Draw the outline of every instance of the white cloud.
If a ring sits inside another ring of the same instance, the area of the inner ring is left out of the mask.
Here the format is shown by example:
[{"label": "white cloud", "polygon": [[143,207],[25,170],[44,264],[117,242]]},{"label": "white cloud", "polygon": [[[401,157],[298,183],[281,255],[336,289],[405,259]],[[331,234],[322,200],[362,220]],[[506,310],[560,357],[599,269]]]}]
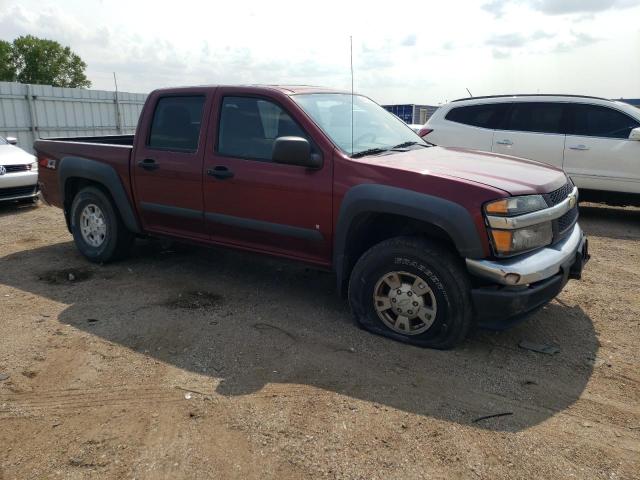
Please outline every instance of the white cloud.
[{"label": "white cloud", "polygon": [[614,10],[630,8],[640,5],[640,0],[492,0],[481,5],[483,9],[498,18],[502,17],[509,8],[518,5],[524,5],[533,10],[541,12],[549,15],[580,14],[601,12],[609,10]]},{"label": "white cloud", "polygon": [[588,46],[596,43],[602,40],[587,33],[571,31],[571,39],[568,41],[558,43],[553,51],[560,53],[564,53],[569,52],[574,49]]},{"label": "white cloud", "polygon": [[408,35],[399,43],[403,46],[415,46],[416,44],[417,38],[417,34],[413,33]]},{"label": "white cloud", "polygon": [[[492,47],[496,47],[499,49],[508,49],[519,48],[529,46],[537,42],[552,39],[557,35],[540,30],[537,30],[530,34],[526,35],[522,33],[517,33],[495,34],[488,38],[485,43]],[[499,52],[496,56],[496,49],[494,49],[494,58],[504,58]]]},{"label": "white cloud", "polygon": [[564,14],[587,13],[599,12],[609,10],[620,9],[624,9],[640,5],[640,0],[564,0],[560,1],[556,0],[531,0],[530,3],[533,8],[547,14],[553,15]]},{"label": "white cloud", "polygon": [[519,33],[510,33],[506,34],[500,34],[492,36],[486,41],[487,45],[506,48],[522,47],[522,46],[526,45],[528,38],[523,35]]},{"label": "white cloud", "polygon": [[493,57],[498,60],[511,58],[511,54],[509,51],[498,49],[493,49],[492,52]]},{"label": "white cloud", "polygon": [[550,39],[555,37],[555,34],[551,33],[548,33],[542,30],[537,30],[532,34],[530,38],[534,40],[539,40]]}]

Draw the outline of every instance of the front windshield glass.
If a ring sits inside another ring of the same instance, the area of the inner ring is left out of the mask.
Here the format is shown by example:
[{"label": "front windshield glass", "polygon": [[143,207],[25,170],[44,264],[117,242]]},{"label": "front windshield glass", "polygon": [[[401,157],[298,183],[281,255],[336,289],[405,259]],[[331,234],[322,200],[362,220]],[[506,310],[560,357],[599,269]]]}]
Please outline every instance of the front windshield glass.
[{"label": "front windshield glass", "polygon": [[4,137],[0,136],[0,145],[4,145],[8,144],[8,143]]},{"label": "front windshield glass", "polygon": [[334,94],[300,94],[291,96],[341,150],[350,155],[354,155],[374,149],[387,150],[400,145],[405,146],[409,143],[427,146],[425,142],[402,121],[368,98],[357,95],[353,95],[353,139],[351,126],[352,116],[352,96],[348,94]]}]

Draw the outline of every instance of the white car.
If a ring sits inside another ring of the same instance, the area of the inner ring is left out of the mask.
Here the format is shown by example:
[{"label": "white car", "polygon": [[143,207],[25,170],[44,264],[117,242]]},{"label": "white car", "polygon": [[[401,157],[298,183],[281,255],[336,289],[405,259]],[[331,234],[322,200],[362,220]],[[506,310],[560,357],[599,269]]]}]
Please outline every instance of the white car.
[{"label": "white car", "polygon": [[11,137],[5,138],[0,136],[0,202],[12,200],[24,200],[36,202],[38,197],[38,165],[35,157],[16,146],[16,139]]},{"label": "white car", "polygon": [[563,168],[580,190],[582,200],[608,201],[612,203],[635,203],[640,201],[640,109],[625,103],[587,96],[557,95],[517,95],[505,96],[479,97],[457,100],[439,108],[418,133],[426,140],[437,145],[489,151],[536,160]]}]

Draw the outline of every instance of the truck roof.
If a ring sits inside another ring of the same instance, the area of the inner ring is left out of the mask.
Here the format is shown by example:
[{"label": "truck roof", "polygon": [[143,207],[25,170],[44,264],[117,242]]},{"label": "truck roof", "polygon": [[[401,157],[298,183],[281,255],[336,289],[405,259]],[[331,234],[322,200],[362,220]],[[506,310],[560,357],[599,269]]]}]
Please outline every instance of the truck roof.
[{"label": "truck roof", "polygon": [[305,85],[283,85],[261,84],[247,84],[235,85],[213,84],[208,85],[188,86],[173,87],[157,89],[156,91],[165,91],[182,90],[190,88],[204,88],[231,87],[243,87],[255,89],[263,89],[276,90],[288,95],[292,95],[304,93],[351,93],[350,91],[319,86]]}]

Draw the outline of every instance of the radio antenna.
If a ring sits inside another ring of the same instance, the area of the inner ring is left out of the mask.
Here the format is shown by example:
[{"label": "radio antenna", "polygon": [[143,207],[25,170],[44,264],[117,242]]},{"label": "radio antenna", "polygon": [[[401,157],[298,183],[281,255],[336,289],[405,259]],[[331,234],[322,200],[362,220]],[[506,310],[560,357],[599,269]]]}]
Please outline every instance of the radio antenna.
[{"label": "radio antenna", "polygon": [[469,95],[469,97],[473,98],[473,96],[469,89],[467,87],[466,89]]},{"label": "radio antenna", "polygon": [[351,156],[354,152],[354,144],[353,146],[354,140],[354,86],[353,63],[353,39],[350,35],[350,62],[351,84]]}]

